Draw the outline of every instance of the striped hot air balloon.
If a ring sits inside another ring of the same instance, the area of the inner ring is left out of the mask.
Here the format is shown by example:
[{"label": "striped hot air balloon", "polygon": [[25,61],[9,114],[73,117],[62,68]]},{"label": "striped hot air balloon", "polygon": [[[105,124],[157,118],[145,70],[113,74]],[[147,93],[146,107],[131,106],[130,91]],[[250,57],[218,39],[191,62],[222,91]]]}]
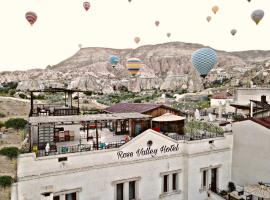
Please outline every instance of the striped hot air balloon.
[{"label": "striped hot air balloon", "polygon": [[37,18],[37,14],[34,12],[30,11],[26,13],[25,16],[26,20],[30,23],[31,26],[36,22]]},{"label": "striped hot air balloon", "polygon": [[214,67],[217,62],[217,56],[214,50],[210,48],[201,48],[193,53],[192,56],[192,63],[195,68],[199,73],[201,77],[205,78],[213,67]]},{"label": "striped hot air balloon", "polygon": [[138,73],[141,68],[141,67],[143,64],[143,63],[140,59],[136,58],[131,58],[127,60],[126,66],[129,73],[133,76],[134,76]]}]

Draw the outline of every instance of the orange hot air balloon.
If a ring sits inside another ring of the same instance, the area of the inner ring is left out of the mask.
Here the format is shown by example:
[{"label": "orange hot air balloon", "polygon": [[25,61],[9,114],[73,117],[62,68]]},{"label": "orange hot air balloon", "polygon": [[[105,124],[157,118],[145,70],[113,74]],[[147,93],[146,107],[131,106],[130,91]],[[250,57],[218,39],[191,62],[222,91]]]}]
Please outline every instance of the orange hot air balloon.
[{"label": "orange hot air balloon", "polygon": [[36,22],[37,18],[37,14],[34,12],[30,11],[26,13],[25,16],[26,20],[30,23],[31,26]]},{"label": "orange hot air balloon", "polygon": [[160,23],[159,21],[155,21],[155,25],[158,27]]},{"label": "orange hot air balloon", "polygon": [[213,13],[215,14],[219,11],[219,7],[217,6],[213,6],[212,9]]},{"label": "orange hot air balloon", "polygon": [[90,8],[90,2],[84,2],[83,5],[84,8],[87,12]]},{"label": "orange hot air balloon", "polygon": [[137,45],[140,41],[140,38],[139,37],[135,37],[134,40]]},{"label": "orange hot air balloon", "polygon": [[211,16],[207,16],[207,18],[206,18],[208,22],[210,22],[212,18]]}]

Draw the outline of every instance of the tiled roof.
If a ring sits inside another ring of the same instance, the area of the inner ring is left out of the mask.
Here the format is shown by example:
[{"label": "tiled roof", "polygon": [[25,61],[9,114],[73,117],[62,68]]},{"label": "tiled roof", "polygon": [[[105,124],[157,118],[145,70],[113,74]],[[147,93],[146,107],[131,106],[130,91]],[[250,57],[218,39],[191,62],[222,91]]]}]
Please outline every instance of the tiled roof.
[{"label": "tiled roof", "polygon": [[246,118],[235,122],[237,122],[245,121],[249,120],[254,122],[269,129],[270,129],[270,116],[262,118],[257,118],[251,117],[253,118]]},{"label": "tiled roof", "polygon": [[164,105],[160,104],[155,104],[131,103],[119,103],[104,109],[105,112],[112,113],[123,113],[132,112],[143,113],[154,109],[160,107]]},{"label": "tiled roof", "polygon": [[251,121],[252,119],[252,121],[261,125],[269,129],[270,129],[270,117],[265,117],[267,118],[250,118]]},{"label": "tiled roof", "polygon": [[222,92],[217,94],[216,94],[212,96],[212,99],[229,99],[233,98],[232,94],[231,94],[228,92]]}]

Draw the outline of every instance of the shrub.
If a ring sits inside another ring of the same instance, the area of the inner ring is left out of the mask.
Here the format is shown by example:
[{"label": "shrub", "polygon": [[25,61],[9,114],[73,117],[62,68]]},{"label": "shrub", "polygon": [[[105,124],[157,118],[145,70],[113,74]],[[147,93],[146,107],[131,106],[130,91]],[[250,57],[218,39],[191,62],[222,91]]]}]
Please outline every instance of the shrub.
[{"label": "shrub", "polygon": [[27,96],[25,94],[21,93],[20,92],[19,97],[23,99],[27,99]]},{"label": "shrub", "polygon": [[5,127],[8,128],[13,128],[17,130],[25,128],[25,127],[27,123],[27,121],[25,119],[21,118],[12,118],[8,120],[5,123]]},{"label": "shrub", "polygon": [[7,115],[2,112],[0,112],[0,118],[2,118],[7,117],[5,116]]},{"label": "shrub", "polygon": [[10,187],[13,181],[13,178],[10,176],[0,176],[0,187],[6,188],[4,187]]},{"label": "shrub", "polygon": [[235,184],[233,182],[229,182],[228,184],[228,188],[229,192],[232,192],[236,190]]},{"label": "shrub", "polygon": [[16,92],[16,90],[14,89],[10,89],[9,91],[9,95],[11,96],[15,96],[14,95]]},{"label": "shrub", "polygon": [[19,153],[19,149],[16,147],[5,147],[0,150],[0,154],[6,156],[11,159],[15,158],[17,157]]},{"label": "shrub", "polygon": [[0,130],[3,126],[4,128],[4,122],[0,121]]}]

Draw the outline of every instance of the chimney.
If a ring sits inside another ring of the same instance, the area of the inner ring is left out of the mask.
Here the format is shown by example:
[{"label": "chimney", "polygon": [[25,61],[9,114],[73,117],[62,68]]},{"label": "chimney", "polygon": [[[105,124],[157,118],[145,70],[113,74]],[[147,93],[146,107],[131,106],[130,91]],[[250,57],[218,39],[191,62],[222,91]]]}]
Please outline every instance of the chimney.
[{"label": "chimney", "polygon": [[266,98],[265,94],[264,96],[263,94],[261,97],[261,102],[263,103],[267,103]]}]

